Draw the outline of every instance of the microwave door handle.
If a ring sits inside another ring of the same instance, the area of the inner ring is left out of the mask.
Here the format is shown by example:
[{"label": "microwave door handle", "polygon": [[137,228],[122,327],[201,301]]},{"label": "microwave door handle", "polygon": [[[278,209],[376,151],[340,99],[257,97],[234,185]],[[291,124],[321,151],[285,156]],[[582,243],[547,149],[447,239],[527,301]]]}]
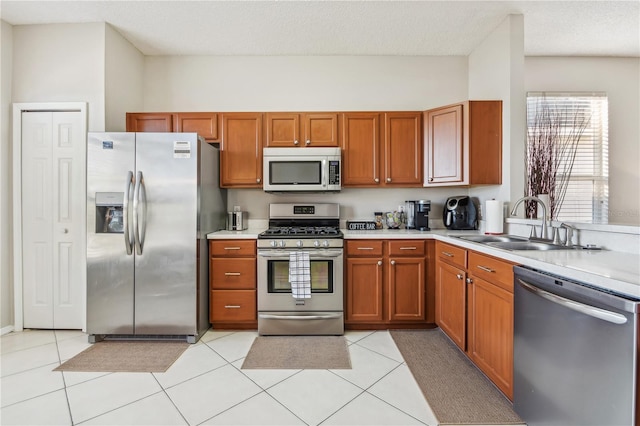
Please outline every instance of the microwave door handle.
[{"label": "microwave door handle", "polygon": [[327,187],[327,161],[328,160],[324,159],[322,161],[322,187],[325,188]]}]

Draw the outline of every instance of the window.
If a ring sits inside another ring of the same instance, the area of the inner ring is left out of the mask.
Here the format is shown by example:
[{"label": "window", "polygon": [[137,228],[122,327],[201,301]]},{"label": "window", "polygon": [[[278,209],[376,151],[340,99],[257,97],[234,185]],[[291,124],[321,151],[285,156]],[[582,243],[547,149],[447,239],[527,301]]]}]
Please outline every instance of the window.
[{"label": "window", "polygon": [[[527,183],[529,190],[539,176],[541,167],[546,169],[542,174],[549,174],[548,191],[527,194],[550,193],[552,220],[603,223],[608,223],[608,101],[605,93],[576,93],[530,92],[527,95]],[[547,147],[540,148],[546,143]]]}]

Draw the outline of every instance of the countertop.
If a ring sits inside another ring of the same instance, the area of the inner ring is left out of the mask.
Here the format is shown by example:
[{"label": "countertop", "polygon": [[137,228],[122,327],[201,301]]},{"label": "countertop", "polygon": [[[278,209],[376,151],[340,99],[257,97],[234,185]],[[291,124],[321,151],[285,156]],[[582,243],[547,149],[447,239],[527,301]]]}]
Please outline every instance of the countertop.
[{"label": "countertop", "polygon": [[[437,229],[429,231],[421,231],[400,229],[394,230],[355,231],[343,229],[344,239],[433,239],[449,243],[516,263],[589,284],[600,288],[640,299],[640,255],[606,250],[564,250],[542,251],[513,251],[495,248],[487,245],[456,238],[457,236],[479,234],[479,231],[454,231],[443,229]],[[263,228],[240,231],[219,231],[208,234],[208,239],[256,239]]]}]

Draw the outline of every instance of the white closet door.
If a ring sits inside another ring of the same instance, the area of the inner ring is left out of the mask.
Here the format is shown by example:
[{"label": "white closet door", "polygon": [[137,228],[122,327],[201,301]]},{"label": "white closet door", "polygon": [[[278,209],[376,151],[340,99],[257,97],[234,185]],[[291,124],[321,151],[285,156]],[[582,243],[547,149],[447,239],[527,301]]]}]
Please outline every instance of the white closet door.
[{"label": "white closet door", "polygon": [[22,162],[23,268],[23,315],[25,328],[81,329],[82,323],[86,269],[85,254],[85,166],[86,136],[82,131],[82,115],[78,112],[24,112],[22,118]]}]

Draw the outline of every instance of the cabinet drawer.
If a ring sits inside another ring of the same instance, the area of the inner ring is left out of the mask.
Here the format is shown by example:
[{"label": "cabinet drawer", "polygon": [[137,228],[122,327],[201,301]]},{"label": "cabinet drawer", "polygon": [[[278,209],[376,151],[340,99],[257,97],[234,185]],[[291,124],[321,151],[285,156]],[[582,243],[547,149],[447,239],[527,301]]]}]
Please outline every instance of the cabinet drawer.
[{"label": "cabinet drawer", "polygon": [[389,248],[389,256],[425,256],[425,240],[388,240]]},{"label": "cabinet drawer", "polygon": [[436,247],[436,252],[438,259],[443,260],[449,263],[454,264],[462,268],[467,268],[467,252],[465,249],[444,243],[438,241]]},{"label": "cabinet drawer", "polygon": [[212,290],[210,294],[210,318],[211,322],[220,321],[227,321],[231,322],[242,321],[253,321],[257,318],[256,295],[256,290]]},{"label": "cabinet drawer", "polygon": [[256,244],[255,240],[210,240],[210,256],[237,256],[239,257],[256,256]]},{"label": "cabinet drawer", "polygon": [[256,289],[256,262],[255,258],[212,258],[210,261],[210,277],[211,289]]},{"label": "cabinet drawer", "polygon": [[513,266],[514,264],[485,255],[470,251],[469,254],[469,267],[468,269],[470,274],[484,279],[510,292],[513,292]]},{"label": "cabinet drawer", "polygon": [[347,240],[346,250],[347,256],[382,256],[383,250],[383,241],[365,240]]}]

